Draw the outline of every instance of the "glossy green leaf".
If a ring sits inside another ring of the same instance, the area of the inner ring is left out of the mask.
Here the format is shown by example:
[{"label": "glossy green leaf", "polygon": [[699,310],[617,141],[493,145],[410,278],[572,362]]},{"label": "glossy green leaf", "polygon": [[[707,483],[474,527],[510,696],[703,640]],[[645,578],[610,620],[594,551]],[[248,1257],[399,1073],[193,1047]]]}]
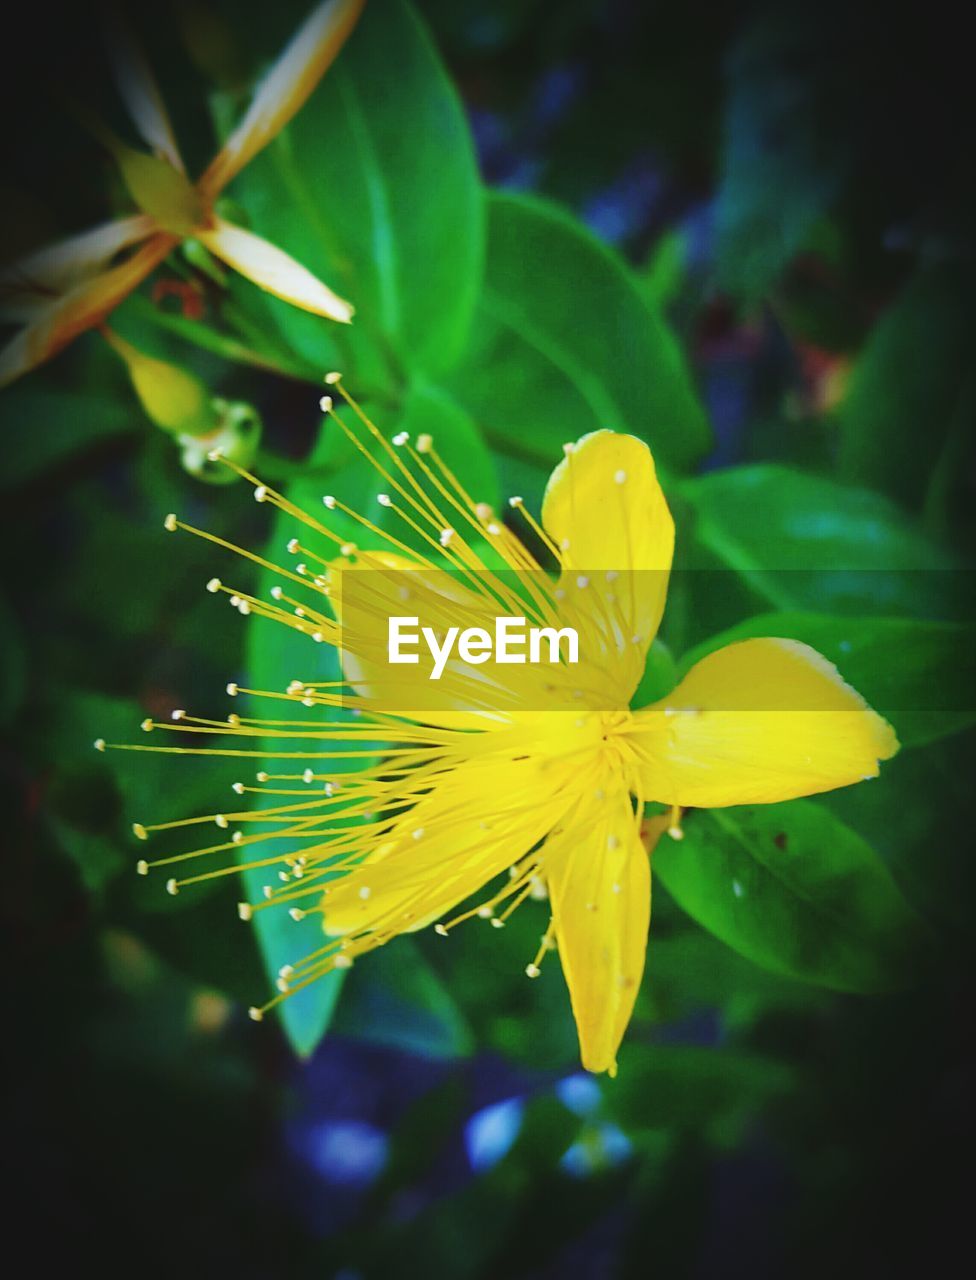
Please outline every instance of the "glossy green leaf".
[{"label": "glossy green leaf", "polygon": [[560,459],[562,443],[602,427],[630,432],[648,441],[661,463],[677,468],[689,466],[707,450],[710,433],[685,360],[673,335],[615,254],[566,213],[536,198],[498,193],[489,196],[488,247],[485,285],[469,351],[450,383],[492,441],[513,453],[525,453],[551,467]]},{"label": "glossy green leaf", "polygon": [[[953,617],[970,606],[958,561],[916,527],[903,511],[878,494],[782,466],[762,464],[725,469],[686,482],[680,489],[697,517],[694,530],[684,533],[687,565],[718,563],[742,576],[757,595],[780,609],[810,609],[837,613]],[[704,573],[700,590],[712,591],[708,573]],[[695,557],[695,540],[704,549],[705,557]]]},{"label": "glossy green leaf", "polygon": [[807,800],[772,806],[742,807],[696,812],[687,817],[683,841],[661,840],[652,856],[656,876],[689,915],[742,955],[771,971],[842,991],[874,992],[906,985],[913,976],[913,949],[919,938],[919,924],[882,861],[868,844],[823,807]]},{"label": "glossy green leaf", "polygon": [[976,722],[976,626],[907,619],[841,617],[799,612],[777,612],[757,615],[695,647],[681,662],[682,674],[708,653],[735,641],[758,636],[784,637],[808,644],[836,666],[844,679],[893,725],[903,746],[919,745],[963,729]]},{"label": "glossy green leaf", "polygon": [[472,143],[463,109],[420,20],[399,0],[370,4],[337,61],[287,131],[240,176],[232,191],[250,213],[254,229],[291,253],[356,307],[354,323],[349,330],[271,300],[273,312],[294,350],[321,369],[338,351],[349,354],[343,366],[351,381],[396,383],[412,368],[434,373],[450,366],[464,345],[480,283],[483,253],[482,199]]}]

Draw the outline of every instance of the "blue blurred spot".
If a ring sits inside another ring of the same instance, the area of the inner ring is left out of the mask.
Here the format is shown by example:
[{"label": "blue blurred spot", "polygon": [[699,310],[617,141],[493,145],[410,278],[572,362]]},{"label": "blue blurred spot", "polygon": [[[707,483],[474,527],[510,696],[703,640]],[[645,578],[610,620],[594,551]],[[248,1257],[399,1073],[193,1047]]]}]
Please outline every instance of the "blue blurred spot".
[{"label": "blue blurred spot", "polygon": [[622,1130],[611,1122],[588,1127],[581,1138],[568,1149],[560,1160],[560,1167],[572,1177],[584,1178],[593,1173],[614,1167],[628,1158],[632,1149],[632,1144]]},{"label": "blue blurred spot", "polygon": [[371,1183],[385,1166],[388,1150],[388,1138],[382,1131],[365,1122],[352,1120],[348,1121],[326,1121],[312,1126],[302,1135],[301,1148],[306,1161],[325,1179],[333,1184],[354,1187],[363,1187]]},{"label": "blue blurred spot", "polygon": [[520,1098],[511,1098],[485,1108],[471,1116],[464,1130],[464,1141],[470,1165],[475,1172],[483,1172],[497,1164],[510,1150],[521,1128],[524,1105]]},{"label": "blue blurred spot", "polygon": [[583,71],[579,66],[564,65],[553,68],[543,74],[535,89],[533,107],[533,113],[536,126],[544,128],[558,122],[577,98],[583,85]]},{"label": "blue blurred spot", "polygon": [[599,1085],[592,1075],[580,1072],[559,1081],[554,1088],[559,1099],[567,1109],[577,1116],[584,1117],[593,1113],[602,1102],[602,1093]]},{"label": "blue blurred spot", "polygon": [[596,234],[611,243],[618,243],[639,233],[651,217],[665,190],[664,175],[651,156],[642,157],[628,168],[614,183],[592,196],[582,208],[582,218]]}]

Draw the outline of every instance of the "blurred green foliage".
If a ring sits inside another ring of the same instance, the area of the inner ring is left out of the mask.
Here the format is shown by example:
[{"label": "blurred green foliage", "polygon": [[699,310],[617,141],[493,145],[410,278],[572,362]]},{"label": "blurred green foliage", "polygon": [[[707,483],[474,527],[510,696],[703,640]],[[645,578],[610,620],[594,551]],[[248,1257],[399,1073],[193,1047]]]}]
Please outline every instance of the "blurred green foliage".
[{"label": "blurred green foliage", "polygon": [[[24,1143],[27,1197],[51,1182],[66,1240],[81,1236],[75,1217],[123,1218],[118,1248],[156,1236],[154,1200],[172,1227],[158,1254],[253,1275],[646,1275],[739,1274],[713,1255],[744,1242],[751,1275],[815,1274],[848,1230],[852,1262],[869,1257],[887,1188],[941,1162],[962,1104],[955,1030],[971,959],[971,728],[976,718],[972,618],[972,269],[952,218],[919,231],[885,174],[863,175],[870,120],[822,108],[849,99],[851,62],[831,60],[837,11],[727,16],[699,32],[691,16],[609,17],[600,5],[423,4],[432,28],[401,0],[377,0],[305,110],[229,191],[243,218],[355,301],[357,323],[346,333],[180,251],[161,272],[171,294],[145,287],[112,321],[124,337],[261,412],[266,441],[255,468],[299,504],[318,505],[326,488],[356,506],[375,482],[315,407],[324,371],[336,366],[387,432],[427,430],[478,499],[523,492],[535,510],[563,442],[605,425],[641,436],[656,453],[678,526],[677,573],[643,698],[718,644],[752,635],[794,636],[821,651],[895,725],[904,749],[872,783],[811,802],[687,815],[685,839],[658,848],[649,966],[616,1081],[597,1084],[583,1107],[553,1085],[576,1072],[576,1036],[558,967],[529,984],[522,971],[545,921],[530,903],[500,933],[470,925],[446,943],[423,932],[307,989],[260,1029],[242,1017],[316,929],[266,911],[250,929],[236,920],[236,898],[260,896],[260,869],[166,897],[160,881],[136,879],[131,821],[168,821],[229,803],[234,762],[92,754],[92,739],[134,743],[143,714],[226,715],[225,681],[266,689],[336,674],[335,655],[259,618],[243,623],[202,589],[213,573],[261,594],[268,576],[207,544],[162,533],[168,510],[274,560],[293,531],[230,488],[207,487],[182,472],[173,443],[145,419],[120,367],[95,334],[4,395],[0,713],[10,785],[6,911],[18,1019],[13,1134]],[[168,15],[153,41],[178,118],[206,102],[218,137],[302,10],[294,4],[209,7],[207,28]],[[108,171],[50,114],[38,126],[62,175],[48,187],[34,157],[11,163],[5,249],[114,208]],[[354,1201],[334,1168],[294,1154],[327,1095],[331,1118],[365,1114],[389,1137],[383,1170]],[[672,194],[611,246],[579,217],[630,158],[652,151]],[[531,77],[587,60],[603,70],[547,131],[529,128]],[[473,1114],[508,1097],[521,1100],[508,1147],[473,1176],[461,1147]],[[502,163],[483,140],[486,112],[538,168],[533,195],[484,183]],[[731,421],[720,393],[738,360],[747,408]],[[941,212],[966,208],[952,186],[927,193]],[[909,227],[907,248],[884,249],[893,222]],[[201,69],[186,71],[186,35]],[[893,1257],[907,1220],[886,1237]],[[709,232],[693,213],[707,198]],[[167,832],[162,854],[186,847]]]}]

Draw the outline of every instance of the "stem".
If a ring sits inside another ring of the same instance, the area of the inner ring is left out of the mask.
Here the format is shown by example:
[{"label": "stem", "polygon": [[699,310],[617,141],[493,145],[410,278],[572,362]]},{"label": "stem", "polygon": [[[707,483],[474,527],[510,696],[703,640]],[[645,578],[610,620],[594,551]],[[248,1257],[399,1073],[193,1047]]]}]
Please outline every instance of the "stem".
[{"label": "stem", "polygon": [[268,371],[291,379],[318,384],[321,375],[301,361],[277,355],[273,356],[257,352],[236,339],[220,333],[201,323],[173,313],[162,311],[141,295],[132,295],[129,304],[141,317],[203,349],[233,362]]}]

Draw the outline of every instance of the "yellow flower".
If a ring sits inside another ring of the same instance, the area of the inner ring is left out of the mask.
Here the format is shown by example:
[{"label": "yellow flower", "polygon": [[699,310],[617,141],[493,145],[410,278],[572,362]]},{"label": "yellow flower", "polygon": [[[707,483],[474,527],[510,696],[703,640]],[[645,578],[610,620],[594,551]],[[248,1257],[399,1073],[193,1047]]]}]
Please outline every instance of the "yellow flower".
[{"label": "yellow flower", "polygon": [[[244,613],[263,614],[342,650],[345,681],[298,680],[261,696],[276,699],[277,718],[266,722],[231,715],[228,724],[177,714],[177,724],[144,726],[235,737],[214,754],[257,757],[282,770],[234,786],[239,795],[256,794],[274,807],[191,819],[235,831],[227,841],[141,868],[239,849],[280,875],[260,902],[241,905],[244,918],[285,903],[296,918],[321,917],[323,945],[282,971],[277,995],[255,1017],[314,980],[403,933],[430,926],[443,935],[472,915],[500,926],[526,898],[549,898],[551,919],[526,973],[536,978],[546,952],[557,949],[568,984],[584,1068],[612,1073],[644,968],[651,902],[650,858],[641,831],[645,802],[664,802],[671,814],[644,824],[648,845],[666,829],[679,839],[681,808],[781,801],[847,785],[877,774],[880,761],[898,750],[894,733],[823,657],[791,639],[753,639],[730,645],[697,663],[667,698],[634,712],[629,706],[663,613],[674,540],[673,523],[645,443],[604,429],[568,446],[546,489],[539,523],[517,497],[509,505],[559,567],[553,577],[498,515],[464,490],[428,436],[386,439],[343,391],[355,415],[356,430],[336,411],[332,418],[374,465],[384,489],[377,501],[397,523],[388,532],[339,494],[325,496],[321,521],[262,484],[254,495],[294,517],[299,534],[288,546],[298,559],[266,601],[211,581]],[[406,612],[432,617],[439,625],[520,612],[541,625],[572,626],[579,635],[579,664],[473,667],[452,660],[436,685],[423,664],[390,668],[386,646],[389,616]],[[325,711],[323,721],[287,720],[288,700]],[[233,867],[169,881],[170,892]],[[190,529],[172,515],[166,527]]]},{"label": "yellow flower", "polygon": [[[110,137],[106,138],[140,213],[106,223],[31,254],[2,272],[0,283],[6,317],[24,325],[0,354],[0,386],[4,386],[57,353],[81,333],[102,322],[184,238],[197,239],[217,257],[267,291],[300,308],[348,324],[354,309],[280,248],[215,214],[214,203],[225,187],[296,115],[340,50],[358,17],[365,0],[330,0],[313,9],[259,87],[244,117],[195,183],[187,175],[166,110],[147,62],[124,29],[115,30],[113,50],[119,89],[138,132],[153,154],[142,153]],[[135,250],[119,262],[119,253]]]}]

